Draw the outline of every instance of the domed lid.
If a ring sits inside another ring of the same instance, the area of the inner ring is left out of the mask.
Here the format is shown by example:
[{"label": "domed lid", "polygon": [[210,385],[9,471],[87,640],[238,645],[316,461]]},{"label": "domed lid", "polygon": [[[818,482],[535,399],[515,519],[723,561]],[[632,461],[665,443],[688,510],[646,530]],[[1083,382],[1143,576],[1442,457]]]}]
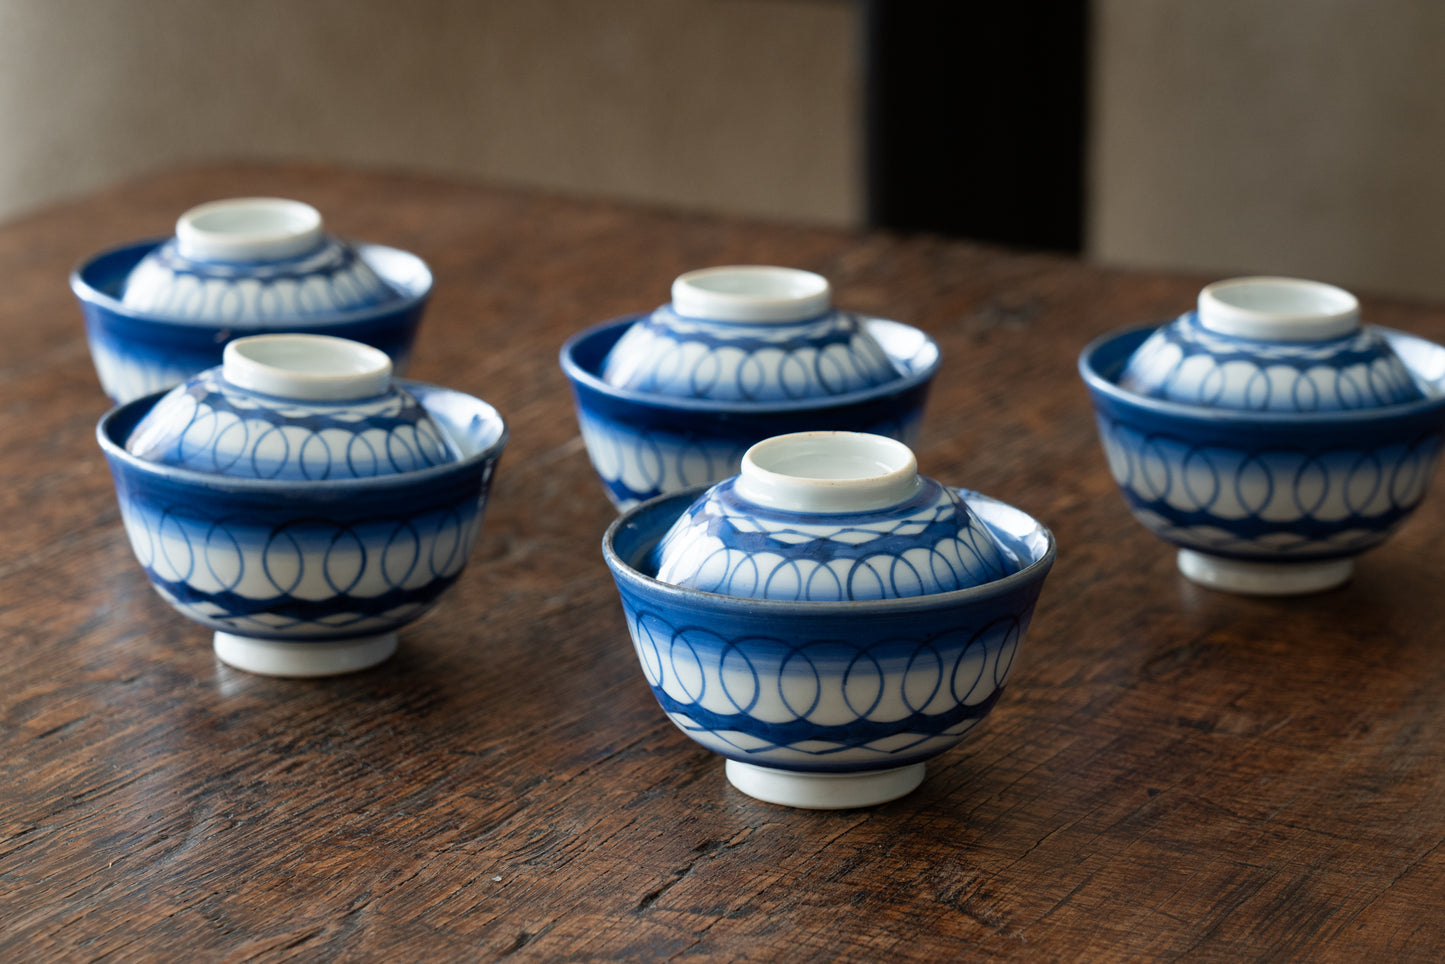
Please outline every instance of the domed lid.
[{"label": "domed lid", "polygon": [[403,298],[402,293],[390,287],[352,246],[325,233],[321,215],[314,207],[299,201],[265,196],[212,201],[193,208],[179,216],[174,237],[148,253],[129,273],[120,297],[123,303],[134,310],[187,320],[244,322],[281,319],[292,321],[370,308]]},{"label": "domed lid", "polygon": [[854,314],[832,310],[830,282],[818,274],[793,268],[752,265],[734,265],[697,270],[680,275],[672,284],[672,301],[634,323],[609,352],[600,372],[604,382],[615,387],[650,394],[721,401],[754,401],[762,404],[841,395],[902,379],[903,373]]},{"label": "domed lid", "polygon": [[1205,407],[1248,411],[1302,413],[1372,408],[1421,400],[1424,395],[1386,340],[1376,331],[1361,324],[1358,302],[1352,294],[1329,284],[1292,278],[1247,277],[1214,282],[1200,291],[1197,309],[1158,329],[1136,349],[1118,378],[1118,385],[1139,394]]},{"label": "domed lid", "polygon": [[391,360],[380,350],[347,339],[305,334],[267,334],[238,339],[226,344],[222,365],[202,373],[164,395],[139,422],[124,445],[128,452],[148,461],[224,477],[303,481],[367,478],[405,473],[455,461],[460,457],[444,432],[414,397],[391,383]]},{"label": "domed lid", "polygon": [[927,595],[972,587],[1007,576],[1020,567],[992,533],[970,510],[957,491],[917,474],[915,457],[905,444],[885,437],[849,432],[811,432],[773,437],[753,446],[744,456],[740,474],[709,489],[684,512],[660,542],[656,551],[658,581],[693,589],[749,598],[820,601],[858,600]]}]

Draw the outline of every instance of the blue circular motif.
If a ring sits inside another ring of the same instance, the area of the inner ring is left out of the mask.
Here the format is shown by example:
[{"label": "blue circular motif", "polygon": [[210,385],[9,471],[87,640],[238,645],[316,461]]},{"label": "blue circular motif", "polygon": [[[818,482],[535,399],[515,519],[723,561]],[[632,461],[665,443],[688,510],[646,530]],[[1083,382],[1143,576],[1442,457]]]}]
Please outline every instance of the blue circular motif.
[{"label": "blue circular motif", "polygon": [[941,362],[937,346],[922,330],[883,319],[865,319],[865,327],[891,360],[900,377],[885,384],[833,397],[771,402],[727,401],[664,396],[621,389],[606,383],[599,374],[611,347],[630,329],[639,316],[629,316],[589,328],[566,341],[559,357],[572,389],[579,426],[590,459],[610,500],[623,510],[655,496],[737,474],[744,451],[764,438],[801,431],[844,430],[885,435],[909,443],[916,437],[930,383]]},{"label": "blue circular motif", "polygon": [[622,515],[603,538],[604,554],[615,578],[640,666],[662,709],[691,739],[733,760],[802,772],[855,772],[904,766],[932,757],[958,742],[989,712],[1002,694],[1055,553],[1051,534],[1024,513],[974,492],[960,493],[1011,561],[1011,574],[972,588],[910,598],[835,602],[740,599],[669,585],[654,577],[659,540],[702,491],[694,488],[650,501]]},{"label": "blue circular motif", "polygon": [[1099,432],[1110,471],[1134,516],[1158,536],[1177,545],[1218,556],[1263,562],[1311,561],[1352,556],[1384,541],[1422,501],[1445,434],[1445,348],[1392,331],[1383,334],[1415,383],[1428,387],[1422,399],[1363,409],[1294,413],[1248,412],[1201,408],[1137,394],[1116,381],[1128,360],[1151,333],[1147,328],[1103,336],[1083,351],[1078,365],[1093,399]]},{"label": "blue circular motif", "polygon": [[432,418],[411,394],[396,386],[373,398],[336,403],[311,402],[277,398],[238,387],[225,379],[220,369],[209,369],[167,393],[149,411],[126,442],[128,450],[142,459],[208,474],[285,481],[363,478],[411,472],[454,461],[458,456]]},{"label": "blue circular motif", "polygon": [[132,311],[177,320],[201,321],[211,324],[248,324],[281,320],[304,325],[308,319],[374,307],[399,297],[349,243],[327,237],[308,253],[280,260],[237,262],[202,260],[182,256],[175,238],[167,241],[143,256],[127,277],[121,295],[122,303]]},{"label": "blue circular motif", "polygon": [[1422,400],[1424,394],[1379,331],[1365,326],[1350,334],[1322,341],[1272,341],[1222,334],[1200,324],[1197,312],[1189,312],[1154,332],[1138,346],[1118,376],[1117,384],[1136,394],[1190,405],[1251,411],[1305,413],[1374,408]]},{"label": "blue circular motif", "polygon": [[723,322],[679,316],[670,306],[664,306],[636,320],[609,351],[599,373],[606,384],[628,391],[698,399],[759,402],[790,401],[841,395],[883,385],[901,378],[901,372],[887,352],[875,341],[862,317],[835,310],[813,319],[784,323]]},{"label": "blue circular motif", "polygon": [[426,611],[461,574],[478,533],[496,465],[507,440],[506,424],[490,405],[466,395],[413,382],[402,384],[457,445],[460,459],[406,473],[318,481],[216,476],[140,458],[126,450],[125,442],[160,396],[149,396],[110,411],[96,429],[114,478],[122,517],[134,554],[155,588],[179,612],[211,628],[243,636],[297,642],[345,639],[391,631]]},{"label": "blue circular motif", "polygon": [[301,323],[284,317],[247,321],[211,321],[201,318],[176,318],[135,309],[121,302],[121,293],[132,268],[161,242],[143,241],[102,252],[75,268],[69,280],[84,313],[89,350],[103,390],[116,403],[124,403],[170,387],[204,370],[221,364],[224,345],[235,337],[270,332],[302,330],[364,342],[388,353],[398,374],[404,370],[431,291],[432,274],[422,259],[401,250],[377,245],[358,245],[355,250],[395,295],[370,306],[308,317]]},{"label": "blue circular motif", "polygon": [[997,580],[1015,571],[1015,561],[1006,557],[987,528],[971,513],[957,491],[923,477],[916,495],[901,504],[882,510],[833,514],[790,512],[758,506],[738,496],[733,478],[716,484],[683,513],[658,545],[658,580],[710,593],[758,598],[825,601],[894,598],[948,592]]}]

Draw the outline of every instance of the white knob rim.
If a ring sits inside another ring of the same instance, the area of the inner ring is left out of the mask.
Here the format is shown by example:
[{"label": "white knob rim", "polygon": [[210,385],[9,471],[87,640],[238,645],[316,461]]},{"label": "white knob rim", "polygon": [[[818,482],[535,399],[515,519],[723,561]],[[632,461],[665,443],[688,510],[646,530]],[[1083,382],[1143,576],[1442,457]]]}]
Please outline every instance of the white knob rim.
[{"label": "white knob rim", "polygon": [[1284,277],[1243,277],[1216,282],[1201,289],[1198,301],[1198,317],[1201,325],[1220,334],[1264,340],[1291,341],[1321,341],[1346,335],[1360,328],[1359,304],[1355,296],[1341,288],[1320,282]]},{"label": "white knob rim", "polygon": [[805,432],[772,437],[753,445],[745,454],[733,491],[742,499],[767,508],[804,513],[846,513],[886,509],[906,501],[918,492],[920,485],[915,456],[906,444],[883,436],[849,432]]},{"label": "white knob rim", "polygon": [[310,401],[339,402],[368,398],[384,393],[390,386],[392,362],[385,352],[365,344],[333,336],[298,334],[267,334],[240,338],[228,343],[223,352],[222,376],[229,382],[243,389],[281,398]]},{"label": "white knob rim", "polygon": [[302,202],[279,198],[252,197],[220,200],[200,205],[185,212],[177,221],[176,235],[179,254],[191,260],[244,262],[273,261],[301,256],[317,248],[324,240],[322,217],[315,208]]},{"label": "white knob rim", "polygon": [[761,323],[795,322],[821,316],[831,309],[831,287],[827,279],[815,273],[794,268],[754,265],[735,265],[701,269],[678,276],[673,283],[671,291],[673,310],[682,317],[715,321]]}]

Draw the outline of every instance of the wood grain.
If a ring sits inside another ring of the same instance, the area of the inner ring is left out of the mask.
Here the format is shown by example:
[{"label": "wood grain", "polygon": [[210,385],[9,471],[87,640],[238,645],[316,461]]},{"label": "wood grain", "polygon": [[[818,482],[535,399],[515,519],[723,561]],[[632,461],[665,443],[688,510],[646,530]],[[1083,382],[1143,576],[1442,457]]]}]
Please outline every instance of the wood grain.
[{"label": "wood grain", "polygon": [[[695,960],[699,961],[1188,960],[1436,961],[1445,954],[1445,559],[1439,551],[1445,499],[1438,491],[1393,540],[1364,558],[1347,588],[1313,597],[1276,602],[1210,593],[1179,578],[1168,550],[1131,521],[1107,474],[1074,358],[1095,334],[1184,309],[1205,278],[1123,272],[960,242],[738,221],[331,167],[222,165],[171,170],[0,227],[0,508],[6,553],[0,559],[0,960],[38,960]],[[556,356],[563,338],[586,324],[665,301],[671,277],[688,268],[739,261],[798,265],[830,276],[842,304],[926,327],[946,353],[917,454],[926,474],[1004,497],[1052,525],[1061,549],[1014,679],[994,714],[908,798],[866,812],[800,813],[752,801],[727,786],[719,763],[664,720],[636,667],[598,541],[612,513],[588,467]],[[167,230],[180,210],[213,197],[263,193],[302,198],[320,207],[337,233],[414,250],[434,267],[437,286],[410,375],[484,396],[507,416],[513,432],[472,566],[438,609],[404,633],[400,655],[376,671],[326,681],[269,681],[217,664],[206,631],[177,616],[150,590],[126,543],[93,425],[104,409],[65,272],[95,249]],[[1445,340],[1445,311],[1364,298],[1368,319]]]}]

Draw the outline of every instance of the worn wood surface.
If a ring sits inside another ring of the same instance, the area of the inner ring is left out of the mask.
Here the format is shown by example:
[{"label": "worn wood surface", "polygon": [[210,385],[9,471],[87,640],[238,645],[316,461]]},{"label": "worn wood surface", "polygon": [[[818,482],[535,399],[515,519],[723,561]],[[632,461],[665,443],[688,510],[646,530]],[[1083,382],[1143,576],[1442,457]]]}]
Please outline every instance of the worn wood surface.
[{"label": "worn wood surface", "polygon": [[[4,535],[0,573],[0,960],[31,960],[496,960],[1442,960],[1445,952],[1445,493],[1437,492],[1394,540],[1364,558],[1347,588],[1280,602],[1214,594],[1182,580],[1168,550],[1131,521],[1107,474],[1074,358],[1093,335],[1187,307],[1203,278],[1115,272],[968,244],[672,214],[417,178],[310,167],[219,166],[152,176],[0,227],[0,514]],[[925,473],[1007,498],[1053,526],[1061,549],[1008,693],[970,740],[936,761],[914,795],[871,811],[793,812],[747,799],[726,785],[720,764],[664,719],[638,672],[598,542],[612,513],[585,459],[556,357],[562,338],[586,324],[665,301],[671,277],[688,268],[732,262],[796,264],[830,276],[842,305],[906,320],[932,331],[946,352],[917,453]],[[212,659],[208,632],[173,613],[148,586],[126,543],[93,427],[104,408],[65,273],[81,257],[113,243],[166,232],[181,209],[210,198],[265,192],[316,203],[339,234],[413,249],[434,266],[437,287],[410,375],[482,395],[506,414],[513,432],[472,566],[436,611],[404,633],[401,654],[373,672],[324,681],[276,681],[235,672]],[[1445,310],[1364,299],[1370,320],[1445,340]]]}]

